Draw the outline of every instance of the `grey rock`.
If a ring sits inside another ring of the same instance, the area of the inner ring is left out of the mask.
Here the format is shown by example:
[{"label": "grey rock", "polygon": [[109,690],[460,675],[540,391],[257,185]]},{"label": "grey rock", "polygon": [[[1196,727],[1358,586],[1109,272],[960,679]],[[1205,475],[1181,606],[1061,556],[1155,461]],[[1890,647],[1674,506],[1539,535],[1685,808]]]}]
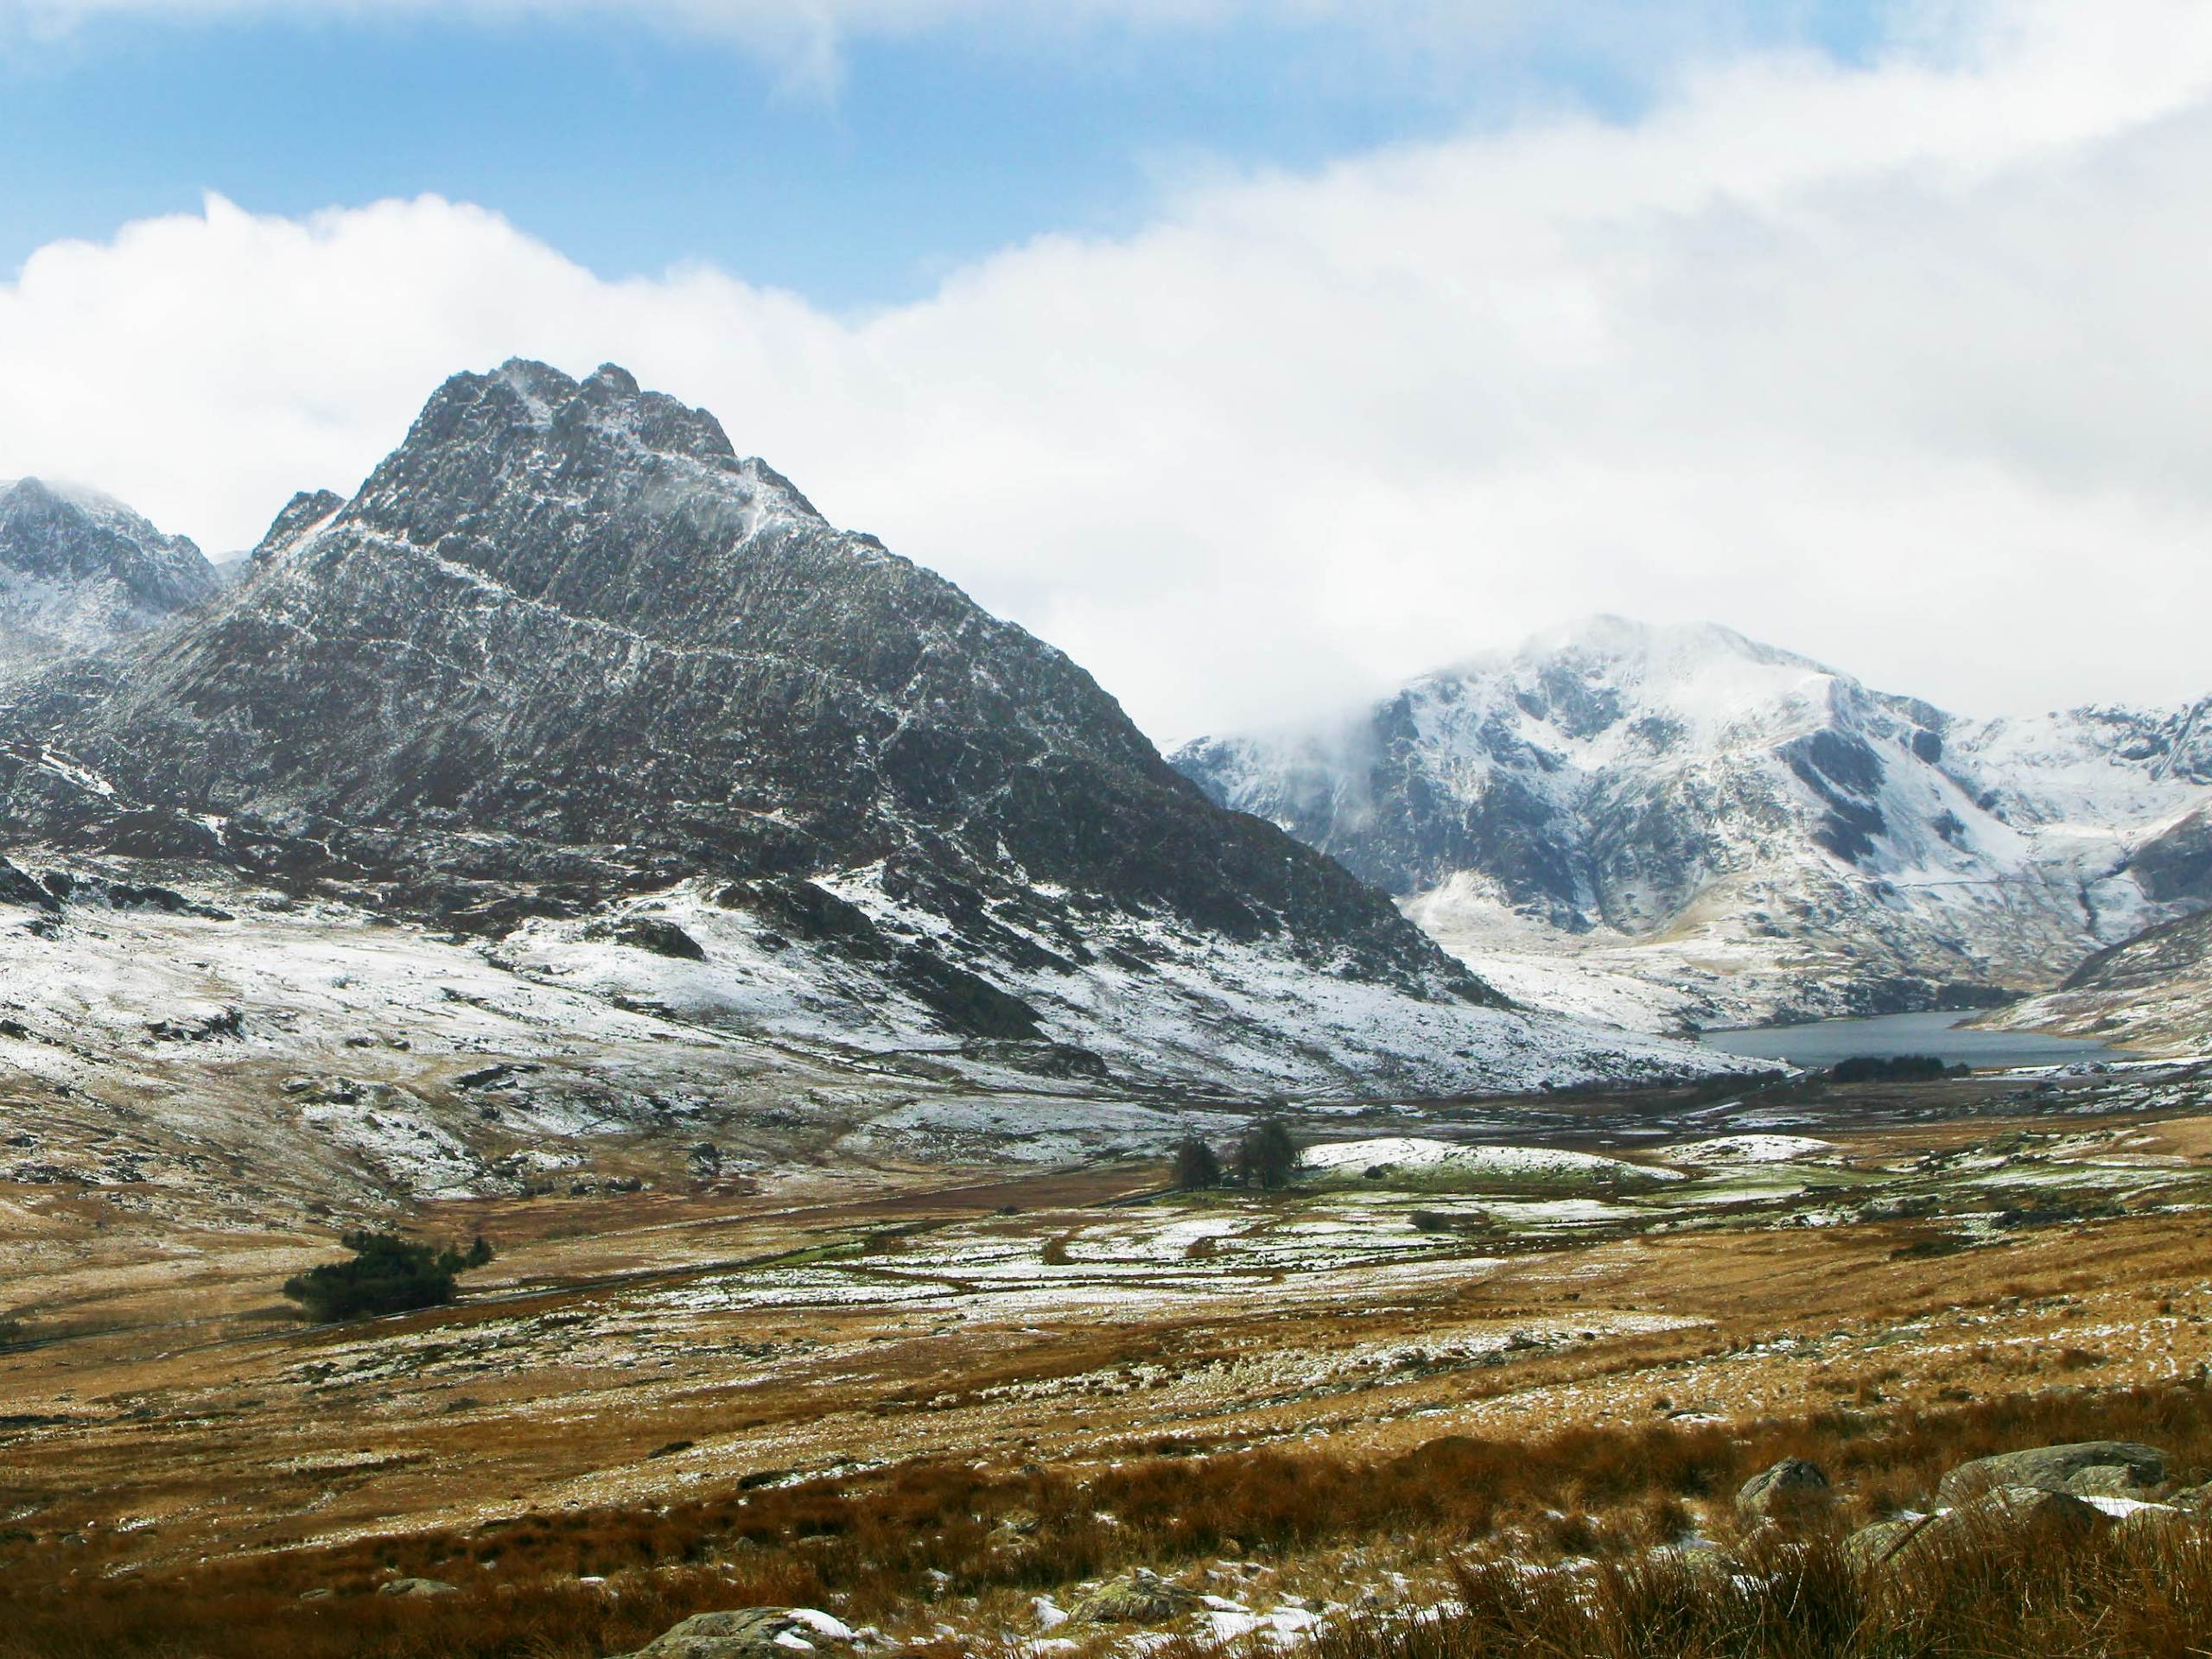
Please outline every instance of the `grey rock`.
[{"label": "grey rock", "polygon": [[823,1635],[786,1607],[762,1607],[697,1614],[681,1622],[631,1656],[627,1659],[789,1659],[794,1649],[779,1637],[795,1637],[819,1649],[844,1645]]},{"label": "grey rock", "polygon": [[[128,856],[203,860],[292,883],[330,881],[359,901],[463,932],[504,938],[528,920],[613,918],[638,893],[707,880],[791,950],[826,999],[871,1019],[870,1004],[958,1039],[1003,1045],[1074,1081],[1097,1077],[1102,1041],[1220,988],[1224,1009],[1261,998],[1340,1000],[1346,982],[1391,998],[1408,1036],[1342,1063],[1290,1021],[1241,1015],[1236,1048],[1268,1051],[1253,1076],[1445,1092],[1497,1085],[1501,1058],[1579,1078],[1685,1076],[1718,1064],[1688,1049],[1622,1058],[1620,1039],[1513,1032],[1466,1016],[1504,1000],[1401,916],[1388,897],[1270,824],[1219,807],[1173,767],[1078,664],[866,535],[836,529],[764,461],[741,457],[716,421],[606,368],[580,381],[537,363],[451,378],[351,500],[308,495],[286,506],[240,584],[170,627],[109,653],[40,672],[0,708],[0,833]],[[1218,1065],[1212,1041],[1185,1045],[1187,1073]],[[873,889],[866,910],[830,891],[840,880]],[[1148,992],[1154,961],[1190,974]]]},{"label": "grey rock", "polygon": [[[2046,984],[2066,964],[2111,941],[2073,895],[2089,875],[2069,845],[2054,842],[2041,868],[2052,895],[1999,922],[1964,921],[1950,902],[1899,890],[1885,874],[1900,866],[1943,866],[1964,879],[1999,880],[2011,867],[1985,849],[2031,835],[2059,810],[2035,753],[2063,752],[2110,766],[2114,777],[2212,784],[2212,699],[2164,711],[2090,708],[2048,716],[2049,739],[2022,746],[2005,721],[1974,722],[1717,626],[1655,627],[1600,616],[1561,636],[1424,675],[1380,702],[1302,731],[1199,738],[1174,753],[1173,762],[1218,803],[1264,817],[1400,896],[1454,938],[1454,879],[1467,876],[1521,917],[1568,935],[1659,936],[1726,894],[1726,926],[1759,965],[1713,1014],[1805,1017],[1991,1005],[2003,985]],[[2114,842],[2134,852],[2126,876],[2154,918],[2212,899],[2212,817],[2171,829],[2115,805]],[[1814,941],[1826,947],[1808,972],[1804,950],[1765,950],[1761,940]],[[1738,704],[1725,725],[1712,719],[1716,687]],[[1681,993],[1677,968],[1654,966]],[[1951,801],[1933,813],[1911,802]]]},{"label": "grey rock", "polygon": [[441,1599],[460,1594],[459,1587],[450,1582],[426,1577],[406,1577],[388,1581],[378,1586],[378,1595],[397,1599]]},{"label": "grey rock", "polygon": [[1077,1599],[1069,1609],[1071,1619],[1077,1623],[1154,1624],[1167,1622],[1197,1609],[1202,1603],[1197,1594],[1147,1570],[1141,1569],[1109,1580]]},{"label": "grey rock", "polygon": [[1751,1477],[1739,1489],[1735,1501],[1738,1512],[1745,1517],[1774,1522],[1791,1522],[1826,1509],[1832,1500],[1831,1482],[1820,1466],[1802,1459],[1789,1458]]},{"label": "grey rock", "polygon": [[2154,1447],[2131,1442],[2100,1441],[2024,1449],[1974,1460],[1948,1471],[1938,1485],[1939,1498],[1952,1504],[1967,1501],[1983,1491],[1998,1488],[2030,1488],[2077,1496],[2105,1496],[2144,1498],[2154,1495],[2165,1483],[2165,1456]]},{"label": "grey rock", "polygon": [[650,917],[636,917],[627,919],[616,928],[614,937],[622,944],[672,958],[704,961],[705,950],[680,926],[665,919]]}]

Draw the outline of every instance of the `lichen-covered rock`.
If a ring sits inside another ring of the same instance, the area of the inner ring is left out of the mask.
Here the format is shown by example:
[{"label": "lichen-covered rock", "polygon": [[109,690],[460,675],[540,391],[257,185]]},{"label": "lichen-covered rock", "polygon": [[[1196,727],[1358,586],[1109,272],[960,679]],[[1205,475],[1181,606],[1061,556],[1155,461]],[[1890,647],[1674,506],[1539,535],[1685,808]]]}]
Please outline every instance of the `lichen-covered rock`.
[{"label": "lichen-covered rock", "polygon": [[1864,1572],[1922,1552],[1974,1550],[2000,1539],[2041,1551],[2072,1548],[2113,1525],[2113,1518],[2083,1499],[2067,1493],[2024,1486],[1988,1487],[1954,1507],[1916,1518],[1878,1522],[1854,1532],[1844,1543],[1847,1557]]},{"label": "lichen-covered rock", "polygon": [[2139,1498],[2151,1497],[2163,1487],[2167,1474],[2165,1456],[2155,1448],[2133,1442],[2098,1441],[2023,1449],[1971,1461],[1949,1471],[1939,1484],[1939,1496],[1944,1502],[1957,1504],[1988,1490],[2008,1487],[2036,1489],[2079,1497],[2099,1496]]},{"label": "lichen-covered rock", "polygon": [[1746,1518],[1784,1523],[1798,1521],[1826,1509],[1833,1499],[1830,1483],[1823,1470],[1806,1459],[1788,1458],[1752,1477],[1740,1487],[1735,1501],[1738,1512]]},{"label": "lichen-covered rock", "polygon": [[1143,1568],[1109,1580],[1078,1599],[1070,1610],[1071,1618],[1079,1623],[1155,1624],[1166,1622],[1195,1610],[1202,1604],[1199,1596],[1183,1586]]},{"label": "lichen-covered rock", "polygon": [[1845,1554],[1853,1567],[1863,1572],[1882,1567],[1904,1548],[1925,1523],[1924,1520],[1890,1520],[1873,1522],[1850,1534],[1844,1542]]},{"label": "lichen-covered rock", "polygon": [[398,1599],[441,1599],[460,1594],[459,1587],[450,1582],[426,1577],[405,1577],[388,1581],[378,1586],[378,1593],[381,1596]]},{"label": "lichen-covered rock", "polygon": [[793,1653],[845,1647],[851,1635],[839,1621],[813,1610],[780,1607],[764,1607],[700,1613],[683,1620],[626,1659],[791,1659]]}]

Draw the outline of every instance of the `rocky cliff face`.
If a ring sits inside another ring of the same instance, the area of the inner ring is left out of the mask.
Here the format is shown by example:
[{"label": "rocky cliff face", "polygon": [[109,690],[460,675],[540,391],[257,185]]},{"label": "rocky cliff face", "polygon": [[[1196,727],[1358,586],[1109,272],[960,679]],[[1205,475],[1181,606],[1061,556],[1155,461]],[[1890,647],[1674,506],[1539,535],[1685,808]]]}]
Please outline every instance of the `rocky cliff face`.
[{"label": "rocky cliff face", "polygon": [[[248,576],[187,626],[120,657],[52,673],[13,699],[0,804],[18,835],[319,880],[499,939],[531,969],[619,982],[622,962],[705,1009],[771,1022],[843,1002],[854,1014],[807,1029],[1108,1049],[1135,1064],[1149,1045],[1177,1051],[1185,1069],[1291,1086],[1446,1089],[1615,1071],[1623,1050],[1573,1028],[1533,1032],[1370,887],[1265,823],[1223,811],[1173,770],[1080,667],[868,537],[836,530],[765,462],[739,457],[715,421],[606,367],[580,383],[536,363],[449,380],[354,499],[296,497],[256,553]],[[1681,1065],[1687,1057],[1644,1046],[1628,1067]]]},{"label": "rocky cliff face", "polygon": [[[1440,938],[1525,993],[1645,1023],[1865,1011],[1970,999],[1992,987],[2051,984],[2085,954],[2180,907],[2210,901],[2199,805],[2212,796],[2212,725],[2203,706],[2163,714],[2096,709],[2030,721],[1969,721],[1716,627],[1652,628],[1603,618],[1559,638],[1431,676],[1333,728],[1268,737],[1201,740],[1174,759],[1217,802],[1265,817],[1390,890]],[[1559,981],[1544,966],[1571,959],[1595,973]]]},{"label": "rocky cliff face", "polygon": [[0,676],[55,658],[104,649],[207,601],[219,588],[213,571],[195,545],[185,537],[166,536],[134,512],[96,493],[26,480],[0,482]]}]

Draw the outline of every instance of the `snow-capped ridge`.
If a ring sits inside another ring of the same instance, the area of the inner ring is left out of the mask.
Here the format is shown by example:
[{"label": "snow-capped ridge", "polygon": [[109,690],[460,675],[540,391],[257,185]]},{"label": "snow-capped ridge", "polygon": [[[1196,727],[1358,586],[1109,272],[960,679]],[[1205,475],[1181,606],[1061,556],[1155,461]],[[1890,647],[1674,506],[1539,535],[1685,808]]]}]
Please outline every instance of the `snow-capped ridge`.
[{"label": "snow-capped ridge", "polygon": [[[0,828],[111,853],[126,845],[342,886],[396,912],[501,941],[521,968],[641,988],[734,1027],[899,1051],[1014,1052],[1033,1064],[1279,1093],[1445,1093],[1707,1073],[1733,1064],[1711,1053],[1518,1012],[1404,919],[1385,897],[1279,831],[1206,802],[1077,664],[871,537],[835,529],[772,467],[736,455],[719,423],[607,365],[582,379],[518,359],[446,380],[351,499],[302,493],[278,515],[247,580],[150,649],[39,686],[1,715]],[[67,791],[53,768],[10,760],[34,740],[112,791]]]},{"label": "snow-capped ridge", "polygon": [[[1446,946],[1530,999],[1621,1014],[1639,977],[1656,981],[1639,1023],[1740,1022],[1788,1014],[1876,1012],[2055,982],[2082,957],[2181,906],[2212,903],[2196,815],[2212,799],[2212,721],[2202,712],[2086,709],[2032,720],[1969,721],[1714,625],[1649,626],[1601,615],[1417,679],[1363,711],[1300,732],[1198,740],[1174,763],[1218,802],[1269,819],[1387,888]],[[1604,983],[1572,984],[1557,970],[1571,959],[1601,969]]]}]

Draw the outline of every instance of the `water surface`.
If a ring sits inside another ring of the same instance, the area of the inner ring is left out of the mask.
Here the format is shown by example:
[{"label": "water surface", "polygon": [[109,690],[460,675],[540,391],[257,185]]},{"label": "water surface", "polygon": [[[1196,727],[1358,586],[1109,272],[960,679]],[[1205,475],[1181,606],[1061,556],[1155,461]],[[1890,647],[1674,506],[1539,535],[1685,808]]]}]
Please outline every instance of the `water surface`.
[{"label": "water surface", "polygon": [[1958,1029],[1972,1013],[1925,1012],[1848,1019],[1835,1019],[1795,1026],[1708,1031],[1700,1040],[1732,1053],[1777,1059],[1808,1067],[1827,1067],[1847,1058],[1863,1056],[1935,1055],[1948,1064],[1963,1064],[1978,1068],[2045,1065],[2133,1058],[2127,1052],[2094,1040],[2021,1032]]}]

